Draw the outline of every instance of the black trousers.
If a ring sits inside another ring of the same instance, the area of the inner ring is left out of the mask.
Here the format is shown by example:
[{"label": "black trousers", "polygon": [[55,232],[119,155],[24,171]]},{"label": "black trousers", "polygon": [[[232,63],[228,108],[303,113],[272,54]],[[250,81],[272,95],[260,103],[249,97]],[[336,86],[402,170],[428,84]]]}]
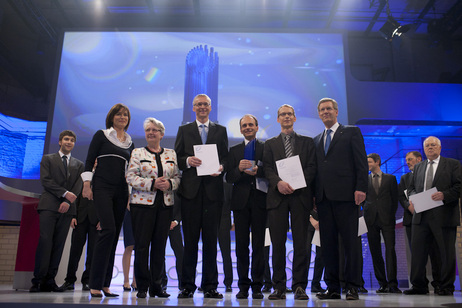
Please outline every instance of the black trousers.
[{"label": "black trousers", "polygon": [[[324,273],[324,263],[322,257],[322,248],[318,246],[315,246],[315,256],[314,265],[313,276],[311,284],[311,287],[321,287],[320,280],[321,282],[323,271]],[[308,231],[308,236],[307,240],[308,242],[309,256],[308,254],[309,258],[308,264],[311,264],[311,250],[312,244],[311,244],[314,234],[315,230],[312,230]]]},{"label": "black trousers", "polygon": [[95,210],[102,229],[98,232],[93,254],[89,285],[91,289],[101,290],[104,287],[109,287],[111,282],[114,264],[115,252],[128,201],[128,186],[125,182],[118,186],[93,181],[93,193]]},{"label": "black trousers", "polygon": [[32,280],[32,284],[56,285],[55,279],[59,266],[68,232],[70,227],[70,223],[72,219],[72,215],[66,214],[62,214],[58,212],[46,210],[39,210],[39,242],[36,250],[34,272],[34,276]]},{"label": "black trousers", "polygon": [[[177,225],[174,229],[169,231],[168,236],[170,241],[170,245],[174,253],[175,257],[175,265],[178,281],[178,287],[181,291],[182,287],[182,270],[184,254],[183,241],[183,237],[181,231],[181,225]],[[168,279],[167,270],[164,265],[163,277],[162,282],[162,287],[166,287],[168,283]]]},{"label": "black trousers", "polygon": [[153,206],[148,206],[132,204],[130,206],[132,220],[133,232],[135,240],[135,251],[134,270],[138,288],[140,292],[147,292],[149,287],[151,291],[159,293],[162,289],[161,285],[165,263],[165,250],[172,214],[172,206],[165,207],[160,204]]},{"label": "black trousers", "polygon": [[85,269],[82,275],[81,280],[82,284],[88,284],[89,280],[93,251],[96,239],[97,234],[96,225],[91,223],[87,216],[85,220],[77,224],[72,233],[71,246],[70,250],[69,259],[65,281],[71,283],[75,283],[77,279],[76,274],[78,267],[81,255],[86,242],[87,242],[87,248],[85,264]]},{"label": "black trousers", "polygon": [[219,229],[218,234],[218,241],[222,257],[223,263],[224,278],[223,283],[226,287],[231,287],[233,280],[233,270],[231,254],[231,237],[230,233],[231,225],[231,213],[229,207],[226,208],[223,206]]},{"label": "black trousers", "polygon": [[217,255],[217,245],[218,231],[222,210],[222,201],[213,201],[207,198],[204,187],[201,187],[196,197],[192,199],[181,198],[181,211],[183,222],[184,246],[184,253],[182,277],[183,281],[183,287],[188,290],[195,291],[196,287],[195,281],[198,256],[198,245],[202,233],[202,277],[201,288],[206,292],[217,288],[218,284]]}]

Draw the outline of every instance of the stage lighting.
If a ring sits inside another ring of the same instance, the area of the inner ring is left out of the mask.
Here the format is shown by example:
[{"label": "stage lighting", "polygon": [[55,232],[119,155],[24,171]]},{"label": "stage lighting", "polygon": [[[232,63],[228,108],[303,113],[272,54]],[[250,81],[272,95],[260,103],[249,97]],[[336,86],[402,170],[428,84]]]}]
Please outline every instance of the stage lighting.
[{"label": "stage lighting", "polygon": [[405,25],[401,26],[392,16],[388,16],[388,18],[384,25],[380,28],[379,32],[386,40],[391,41],[396,37],[400,37],[403,33],[405,33],[411,29],[411,25]]}]

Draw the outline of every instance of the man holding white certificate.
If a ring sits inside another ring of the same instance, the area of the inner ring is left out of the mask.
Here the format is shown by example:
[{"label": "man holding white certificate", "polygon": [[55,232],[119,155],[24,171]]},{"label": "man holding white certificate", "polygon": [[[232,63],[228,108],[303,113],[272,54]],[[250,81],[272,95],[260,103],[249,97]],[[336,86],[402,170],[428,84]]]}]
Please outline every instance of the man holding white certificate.
[{"label": "man holding white certificate", "polygon": [[312,138],[295,133],[293,127],[296,120],[295,112],[292,106],[286,104],[279,107],[277,120],[281,127],[281,133],[265,142],[263,158],[265,175],[269,182],[267,197],[268,220],[273,247],[272,261],[273,265],[273,284],[274,292],[268,297],[270,300],[285,299],[286,281],[286,250],[285,245],[287,238],[287,231],[289,227],[289,212],[291,221],[290,225],[292,233],[294,251],[292,273],[292,286],[295,300],[308,300],[306,290],[308,279],[308,249],[307,240],[310,212],[313,207],[313,195],[312,184],[316,171],[315,145]]},{"label": "man holding white certificate", "polygon": [[[222,172],[228,153],[228,141],[226,128],[209,120],[209,115],[212,108],[210,98],[204,94],[198,94],[193,101],[193,110],[196,114],[196,121],[183,125],[179,127],[175,143],[175,150],[177,154],[179,168],[183,171],[178,193],[181,198],[181,212],[183,220],[184,246],[184,253],[182,275],[183,290],[178,294],[178,298],[192,298],[196,289],[195,280],[198,255],[198,243],[202,232],[203,253],[202,282],[201,288],[204,292],[204,297],[220,299],[224,296],[217,291],[218,279],[217,260],[217,242],[218,230],[222,209],[224,193]],[[215,164],[209,164],[215,160]]]},{"label": "man holding white certificate", "polygon": [[[426,277],[426,265],[431,244],[435,239],[441,258],[441,285],[437,295],[453,295],[456,268],[455,253],[456,230],[460,222],[459,199],[461,187],[461,165],[457,160],[440,156],[441,150],[441,142],[438,138],[431,136],[426,138],[423,144],[427,160],[415,165],[413,175],[408,190],[410,198],[410,203],[416,210],[413,216],[411,245],[412,259],[410,279],[412,285],[411,289],[404,291],[406,295],[428,294],[428,289]],[[436,191],[428,196],[428,200],[421,201],[423,198],[412,198],[432,189]],[[443,202],[441,206],[433,207],[427,205],[436,201]]]}]

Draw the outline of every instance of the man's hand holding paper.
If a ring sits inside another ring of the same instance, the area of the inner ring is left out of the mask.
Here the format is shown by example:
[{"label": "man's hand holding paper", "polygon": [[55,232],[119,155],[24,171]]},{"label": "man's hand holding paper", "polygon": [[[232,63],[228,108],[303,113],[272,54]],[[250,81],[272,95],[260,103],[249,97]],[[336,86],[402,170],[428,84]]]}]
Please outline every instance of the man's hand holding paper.
[{"label": "man's hand holding paper", "polygon": [[436,186],[430,189],[417,194],[411,195],[409,198],[410,204],[414,206],[415,212],[418,213],[432,209],[439,206],[443,205],[444,194],[437,191]]}]

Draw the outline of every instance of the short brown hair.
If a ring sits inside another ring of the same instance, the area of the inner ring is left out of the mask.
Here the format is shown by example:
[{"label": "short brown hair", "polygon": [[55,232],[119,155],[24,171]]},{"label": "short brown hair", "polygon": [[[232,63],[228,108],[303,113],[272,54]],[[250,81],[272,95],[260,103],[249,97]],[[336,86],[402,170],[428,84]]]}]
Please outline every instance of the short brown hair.
[{"label": "short brown hair", "polygon": [[278,118],[279,116],[279,112],[281,108],[286,107],[292,109],[293,114],[295,117],[295,112],[294,107],[288,104],[283,104],[283,105],[279,107],[277,112]]},{"label": "short brown hair", "polygon": [[334,110],[338,110],[338,103],[334,100],[336,99],[328,98],[322,98],[319,102],[317,108],[318,112],[319,110],[320,104],[327,102],[332,102]]},{"label": "short brown hair", "polygon": [[381,158],[379,154],[375,153],[371,153],[367,155],[367,158],[371,158],[373,161],[377,163],[378,162],[380,166],[381,164]]},{"label": "short brown hair", "polygon": [[131,117],[129,109],[127,106],[121,103],[119,103],[115,105],[111,107],[111,108],[107,115],[106,120],[106,129],[113,127],[113,121],[114,117],[119,111],[123,109],[127,110],[128,116],[128,120],[127,124],[124,129],[126,132],[129,126]]},{"label": "short brown hair", "polygon": [[254,119],[255,123],[255,126],[259,127],[258,126],[258,121],[256,117],[254,115],[250,114],[245,114],[244,116],[243,115],[239,121],[239,125],[241,128],[241,123],[242,119],[246,118],[245,117],[249,117],[253,119]]},{"label": "short brown hair", "polygon": [[419,158],[419,156],[422,160],[422,154],[418,151],[409,151],[411,152],[406,153],[406,157],[411,154],[415,156],[417,158]]},{"label": "short brown hair", "polygon": [[71,130],[66,130],[62,131],[59,135],[59,141],[63,141],[62,140],[65,136],[69,136],[74,138],[75,142],[76,140],[76,134]]}]

